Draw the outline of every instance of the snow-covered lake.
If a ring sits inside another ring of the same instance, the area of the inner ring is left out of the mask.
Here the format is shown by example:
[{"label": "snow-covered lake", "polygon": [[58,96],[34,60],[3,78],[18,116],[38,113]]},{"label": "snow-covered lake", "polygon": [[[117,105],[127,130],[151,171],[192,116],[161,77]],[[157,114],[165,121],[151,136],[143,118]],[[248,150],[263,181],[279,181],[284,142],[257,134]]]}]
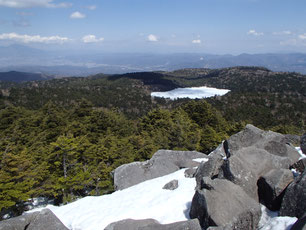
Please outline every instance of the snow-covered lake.
[{"label": "snow-covered lake", "polygon": [[181,88],[177,88],[173,90],[164,92],[152,92],[151,95],[152,97],[156,97],[169,98],[173,100],[179,98],[183,98],[198,99],[210,97],[217,95],[220,96],[224,95],[230,91],[231,90],[225,89],[220,89],[209,87],[203,86],[201,87]]}]

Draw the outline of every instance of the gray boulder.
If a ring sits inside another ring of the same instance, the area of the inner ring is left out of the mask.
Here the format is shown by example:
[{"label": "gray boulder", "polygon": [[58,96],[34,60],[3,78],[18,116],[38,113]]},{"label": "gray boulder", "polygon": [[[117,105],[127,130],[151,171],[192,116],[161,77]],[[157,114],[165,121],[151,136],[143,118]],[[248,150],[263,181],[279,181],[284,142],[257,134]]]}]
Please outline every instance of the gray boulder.
[{"label": "gray boulder", "polygon": [[178,180],[173,180],[169,182],[163,186],[163,189],[170,190],[174,190],[178,188]]},{"label": "gray boulder", "polygon": [[296,180],[289,185],[286,190],[283,198],[279,214],[281,216],[291,216],[295,217],[300,218],[306,213],[306,169],[300,176],[296,178]]},{"label": "gray boulder", "polygon": [[201,227],[198,220],[196,219],[186,221],[182,221],[169,224],[161,224],[157,221],[152,219],[136,220],[131,219],[127,219],[125,220],[124,220],[112,223],[105,228],[104,230],[201,230]]},{"label": "gray boulder", "polygon": [[195,177],[195,174],[197,170],[197,168],[193,167],[195,168],[189,168],[184,171],[184,176],[187,178],[191,178]]},{"label": "gray boulder", "polygon": [[238,150],[227,160],[225,160],[221,168],[223,170],[219,172],[218,178],[222,178],[227,179],[242,187],[247,194],[254,199],[258,201],[257,186],[257,182],[259,178],[267,173],[272,169],[279,169],[283,168],[288,169],[290,165],[291,161],[288,157],[283,157],[272,154],[263,149],[252,146],[250,147],[245,147]]},{"label": "gray boulder", "polygon": [[290,170],[286,169],[274,169],[261,177],[260,177],[257,183],[258,187],[258,193],[260,202],[264,204],[267,208],[273,211],[279,210],[284,193],[284,192],[286,188],[294,179],[293,174]]},{"label": "gray boulder", "polygon": [[228,140],[228,148],[231,155],[235,155],[235,153],[243,148],[253,146],[265,150],[271,154],[278,156],[285,157],[289,158],[292,164],[298,161],[300,156],[292,145],[287,144],[287,140],[285,136],[279,133],[274,132],[270,131],[264,131],[252,125],[248,124],[245,129],[240,132],[236,134],[231,136]]},{"label": "gray boulder", "polygon": [[6,220],[1,221],[0,224],[0,230],[22,230],[26,229],[29,224],[33,221],[38,214],[40,212],[33,212],[35,213],[31,213],[16,217]]},{"label": "gray boulder", "polygon": [[114,181],[114,186],[116,190],[121,190],[132,186],[142,182],[148,180],[169,174],[174,172],[182,168],[188,168],[198,166],[200,163],[192,160],[198,158],[208,158],[205,154],[199,152],[193,151],[180,151],[162,150],[158,150],[153,156],[150,160],[143,162],[136,162],[128,164],[123,165],[115,169],[113,173]]},{"label": "gray boulder", "polygon": [[200,184],[203,177],[208,177],[213,178],[217,177],[224,162],[224,158],[226,158],[226,155],[223,144],[220,144],[216,149],[208,155],[208,161],[204,162],[201,162],[201,163],[197,169],[195,175],[196,180],[197,184],[197,189]]},{"label": "gray boulder", "polygon": [[36,217],[32,220],[27,228],[27,230],[37,230],[41,229],[48,230],[68,230],[68,229],[53,213],[50,209],[44,209],[38,213]]},{"label": "gray boulder", "polygon": [[176,222],[175,223],[160,225],[162,224],[154,224],[139,228],[139,230],[201,230],[201,227],[199,221],[196,219],[192,219],[192,220]]},{"label": "gray boulder", "polygon": [[245,193],[241,187],[228,180],[220,179],[212,179],[208,177],[204,177],[201,183],[201,188],[197,189],[192,201],[190,213],[190,218],[198,218],[202,227],[206,228],[210,226],[230,226],[234,229],[256,229],[258,223],[261,215],[261,210],[259,204]]},{"label": "gray boulder", "polygon": [[142,227],[153,224],[159,224],[159,222],[153,219],[133,220],[135,219],[127,219],[119,221],[110,224],[103,230],[136,230]]},{"label": "gray boulder", "polygon": [[43,209],[42,211],[27,214],[0,222],[0,230],[42,230],[40,229],[49,230],[68,230],[64,224],[55,216],[51,210],[47,209]]},{"label": "gray boulder", "polygon": [[301,137],[300,142],[300,146],[303,153],[306,154],[306,133],[304,133]]}]

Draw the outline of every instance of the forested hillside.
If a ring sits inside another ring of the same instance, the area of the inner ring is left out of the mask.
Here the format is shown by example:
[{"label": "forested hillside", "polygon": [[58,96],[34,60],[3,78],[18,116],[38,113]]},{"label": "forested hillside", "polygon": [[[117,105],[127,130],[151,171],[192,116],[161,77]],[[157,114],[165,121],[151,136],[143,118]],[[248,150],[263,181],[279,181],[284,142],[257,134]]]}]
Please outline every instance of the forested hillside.
[{"label": "forested hillside", "polygon": [[[227,137],[243,128],[246,123],[251,123],[262,128],[275,130],[285,133],[300,134],[305,130],[306,110],[306,84],[304,75],[293,73],[275,73],[263,68],[238,67],[217,70],[199,69],[188,69],[171,72],[141,73],[133,73],[121,75],[97,75],[84,78],[68,78],[18,83],[0,82],[0,209],[3,211],[10,207],[15,207],[15,214],[24,209],[22,202],[31,197],[43,196],[56,199],[58,203],[67,202],[81,196],[89,195],[98,195],[114,191],[110,171],[125,163],[149,159],[157,149],[196,150],[207,154]],[[173,101],[161,98],[152,98],[149,94],[153,91],[163,91],[181,87],[203,85],[229,89],[232,91],[221,97],[199,100],[184,99]]]}]

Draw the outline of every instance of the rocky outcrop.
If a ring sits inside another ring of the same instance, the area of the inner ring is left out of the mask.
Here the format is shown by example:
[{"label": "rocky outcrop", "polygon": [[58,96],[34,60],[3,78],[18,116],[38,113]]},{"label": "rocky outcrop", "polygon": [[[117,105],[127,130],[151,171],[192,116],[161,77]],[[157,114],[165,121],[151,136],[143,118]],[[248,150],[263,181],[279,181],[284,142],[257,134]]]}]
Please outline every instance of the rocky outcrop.
[{"label": "rocky outcrop", "polygon": [[290,216],[300,218],[306,213],[306,169],[298,178],[288,186],[285,192],[282,202],[279,214],[281,215],[279,216]]},{"label": "rocky outcrop", "polygon": [[260,178],[257,183],[258,187],[258,193],[260,202],[264,204],[267,208],[273,211],[279,210],[284,193],[284,192],[286,188],[294,179],[293,174],[290,170],[286,169],[274,169],[269,172]]},{"label": "rocky outcrop", "polygon": [[47,230],[69,230],[65,226],[53,213],[53,212],[48,209],[44,209],[40,212],[36,212],[17,217],[13,218],[3,221],[0,222],[0,230],[38,230],[42,229]]},{"label": "rocky outcrop", "polygon": [[127,220],[124,220],[112,223],[105,228],[105,230],[201,230],[201,227],[198,220],[196,219],[185,221],[177,222],[169,224],[160,224],[155,220],[151,219],[139,220],[125,219]]},{"label": "rocky outcrop", "polygon": [[236,229],[255,229],[259,221],[261,213],[260,207],[258,203],[247,195],[240,186],[236,185],[228,180],[220,179],[215,179],[213,180],[208,177],[204,177],[202,180],[201,187],[197,189],[192,201],[192,204],[190,212],[190,217],[199,219],[202,227],[206,228],[210,226],[232,226]]},{"label": "rocky outcrop", "polygon": [[163,186],[163,189],[170,190],[174,190],[178,188],[178,180],[173,180],[169,182]]},{"label": "rocky outcrop", "polygon": [[188,168],[198,166],[200,163],[192,160],[198,158],[208,158],[205,154],[199,152],[193,151],[180,151],[162,150],[158,150],[153,156],[150,160],[143,162],[136,162],[128,164],[123,165],[115,169],[113,173],[114,181],[114,186],[116,190],[121,190],[132,186],[142,182],[148,180],[169,174],[174,172],[182,168]]}]

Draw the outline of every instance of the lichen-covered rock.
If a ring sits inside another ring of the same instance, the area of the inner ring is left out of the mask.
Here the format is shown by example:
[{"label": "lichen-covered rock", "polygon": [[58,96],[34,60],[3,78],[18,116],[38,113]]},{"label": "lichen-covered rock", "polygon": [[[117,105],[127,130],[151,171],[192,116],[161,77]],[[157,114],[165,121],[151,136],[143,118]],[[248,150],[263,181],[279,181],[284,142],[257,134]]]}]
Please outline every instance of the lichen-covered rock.
[{"label": "lichen-covered rock", "polygon": [[300,176],[295,179],[295,181],[290,184],[287,188],[284,195],[281,206],[279,214],[281,216],[290,216],[300,218],[306,213],[306,169]]},{"label": "lichen-covered rock", "polygon": [[280,209],[281,202],[286,188],[294,179],[293,174],[290,170],[286,169],[273,169],[263,176],[259,178],[258,183],[257,181],[258,189],[258,193],[260,202],[264,204],[267,208],[273,211],[275,211]]},{"label": "lichen-covered rock", "polygon": [[201,188],[197,189],[192,201],[190,213],[190,218],[198,218],[203,228],[206,228],[210,226],[231,226],[235,229],[256,229],[261,213],[260,205],[253,199],[248,196],[240,186],[236,185],[228,180],[222,179],[212,179],[208,177],[204,177],[201,183]]},{"label": "lichen-covered rock", "polygon": [[128,164],[123,165],[115,169],[113,174],[114,180],[114,186],[116,190],[121,190],[132,186],[142,182],[148,180],[169,174],[174,172],[182,168],[188,168],[198,166],[200,163],[192,160],[198,158],[208,158],[205,154],[199,152],[193,151],[180,151],[162,150],[158,150],[153,156],[150,160],[143,162],[135,162]]}]

